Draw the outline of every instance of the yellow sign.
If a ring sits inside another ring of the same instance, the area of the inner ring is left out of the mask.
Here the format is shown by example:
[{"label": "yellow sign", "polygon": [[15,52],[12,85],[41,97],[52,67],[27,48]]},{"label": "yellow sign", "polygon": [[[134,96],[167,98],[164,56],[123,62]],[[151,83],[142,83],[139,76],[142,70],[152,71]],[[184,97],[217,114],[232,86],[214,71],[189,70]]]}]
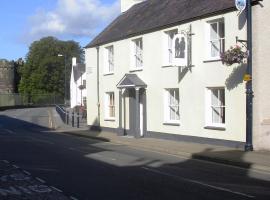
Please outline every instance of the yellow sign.
[{"label": "yellow sign", "polygon": [[244,81],[251,81],[252,79],[251,75],[247,74],[245,74],[243,78]]}]

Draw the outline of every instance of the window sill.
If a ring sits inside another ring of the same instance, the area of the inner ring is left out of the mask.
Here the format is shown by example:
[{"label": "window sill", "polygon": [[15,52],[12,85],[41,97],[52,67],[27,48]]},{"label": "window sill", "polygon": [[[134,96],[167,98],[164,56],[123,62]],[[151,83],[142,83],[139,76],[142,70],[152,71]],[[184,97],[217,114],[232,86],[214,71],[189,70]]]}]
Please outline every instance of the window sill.
[{"label": "window sill", "polygon": [[210,58],[203,61],[203,63],[217,62],[220,62],[222,60],[219,58]]},{"label": "window sill", "polygon": [[178,126],[180,126],[180,122],[163,122],[163,125]]},{"label": "window sill", "polygon": [[205,126],[204,129],[217,130],[224,131],[227,129],[225,127],[217,126]]},{"label": "window sill", "polygon": [[160,67],[164,68],[175,67],[175,65],[171,64],[165,64]]},{"label": "window sill", "polygon": [[143,71],[143,68],[133,68],[129,70],[130,72]]},{"label": "window sill", "polygon": [[114,73],[115,72],[111,72],[107,73],[102,74],[105,76],[109,75],[113,75]]},{"label": "window sill", "polygon": [[110,121],[114,122],[115,120],[115,118],[105,118],[104,121]]}]

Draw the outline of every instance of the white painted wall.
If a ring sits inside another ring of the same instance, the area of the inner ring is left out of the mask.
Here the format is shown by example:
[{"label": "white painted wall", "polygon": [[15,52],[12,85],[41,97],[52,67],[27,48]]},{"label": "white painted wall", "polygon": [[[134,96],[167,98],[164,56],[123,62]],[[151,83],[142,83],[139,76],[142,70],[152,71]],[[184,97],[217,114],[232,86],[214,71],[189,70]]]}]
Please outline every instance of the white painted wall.
[{"label": "white painted wall", "polygon": [[269,85],[270,81],[270,68],[268,59],[270,51],[270,43],[269,39],[270,33],[270,25],[268,20],[270,17],[270,1],[263,1],[259,3],[261,4],[253,7],[253,83],[254,97],[253,122],[254,148],[258,150],[265,149],[270,151],[270,89]]},{"label": "white painted wall", "polygon": [[[191,23],[194,35],[193,38],[192,55],[194,68],[183,77],[181,81],[178,81],[178,68],[172,67],[163,67],[164,59],[164,30],[154,32],[100,46],[100,102],[101,118],[100,125],[104,127],[117,128],[119,123],[118,92],[116,85],[123,77],[125,73],[130,73],[130,66],[131,40],[142,36],[144,50],[143,48],[144,67],[142,71],[135,72],[147,85],[146,93],[147,99],[147,130],[150,131],[193,136],[222,139],[236,141],[245,141],[245,91],[242,79],[243,71],[239,70],[237,65],[229,67],[225,66],[219,61],[215,61],[209,62],[205,55],[205,26],[207,21],[223,17],[225,18],[226,49],[235,44],[235,37],[246,39],[246,27],[239,28],[239,22],[237,12],[233,12],[205,19],[197,20]],[[205,91],[206,87],[214,87],[217,86],[224,86],[226,95],[226,131],[205,129]],[[97,57],[96,48],[86,49],[86,67],[93,70],[87,74],[88,106],[88,124],[91,125],[95,124],[97,117],[96,76]],[[180,96],[180,126],[164,125],[163,93],[165,88],[179,88]],[[104,120],[104,94],[110,91],[115,91],[116,113],[116,117],[115,121],[108,121]],[[104,48],[110,45],[114,46],[114,54],[115,70],[113,75],[104,75],[103,70]],[[166,30],[178,28],[180,30],[187,29],[190,24],[183,24],[183,25],[172,27]]]},{"label": "white painted wall", "polygon": [[83,82],[83,80],[86,80],[86,73],[83,73],[81,77],[76,81],[74,79],[74,74],[73,67],[76,67],[77,64],[76,59],[74,56],[72,59],[72,69],[70,83],[70,107],[73,108],[77,106],[79,106],[83,105],[83,97],[85,97],[87,96],[87,92],[86,89],[80,90],[79,87]]}]

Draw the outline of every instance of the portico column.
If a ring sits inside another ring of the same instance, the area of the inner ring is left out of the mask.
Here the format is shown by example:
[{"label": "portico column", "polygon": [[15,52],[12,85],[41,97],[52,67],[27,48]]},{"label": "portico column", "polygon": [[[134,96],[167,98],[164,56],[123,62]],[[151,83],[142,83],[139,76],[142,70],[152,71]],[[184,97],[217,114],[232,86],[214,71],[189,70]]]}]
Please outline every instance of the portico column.
[{"label": "portico column", "polygon": [[118,131],[118,135],[122,135],[120,136],[124,135],[124,130],[122,126],[122,89],[120,89],[119,92],[119,124]]},{"label": "portico column", "polygon": [[136,87],[135,90],[135,137],[138,138],[140,137],[140,109],[139,96],[139,92],[140,88],[138,87]]}]

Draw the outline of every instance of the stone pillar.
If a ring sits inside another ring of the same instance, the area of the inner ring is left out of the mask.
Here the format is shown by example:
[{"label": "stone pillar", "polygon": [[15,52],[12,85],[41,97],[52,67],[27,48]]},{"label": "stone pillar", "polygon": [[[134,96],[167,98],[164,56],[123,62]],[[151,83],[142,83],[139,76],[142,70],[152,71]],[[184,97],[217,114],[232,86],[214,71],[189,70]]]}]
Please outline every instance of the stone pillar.
[{"label": "stone pillar", "polygon": [[135,88],[135,137],[138,138],[140,137],[140,107],[139,96],[139,92],[140,88]]},{"label": "stone pillar", "polygon": [[122,123],[122,89],[120,89],[119,92],[119,124],[118,131],[118,135],[123,136],[124,134],[124,129]]}]

